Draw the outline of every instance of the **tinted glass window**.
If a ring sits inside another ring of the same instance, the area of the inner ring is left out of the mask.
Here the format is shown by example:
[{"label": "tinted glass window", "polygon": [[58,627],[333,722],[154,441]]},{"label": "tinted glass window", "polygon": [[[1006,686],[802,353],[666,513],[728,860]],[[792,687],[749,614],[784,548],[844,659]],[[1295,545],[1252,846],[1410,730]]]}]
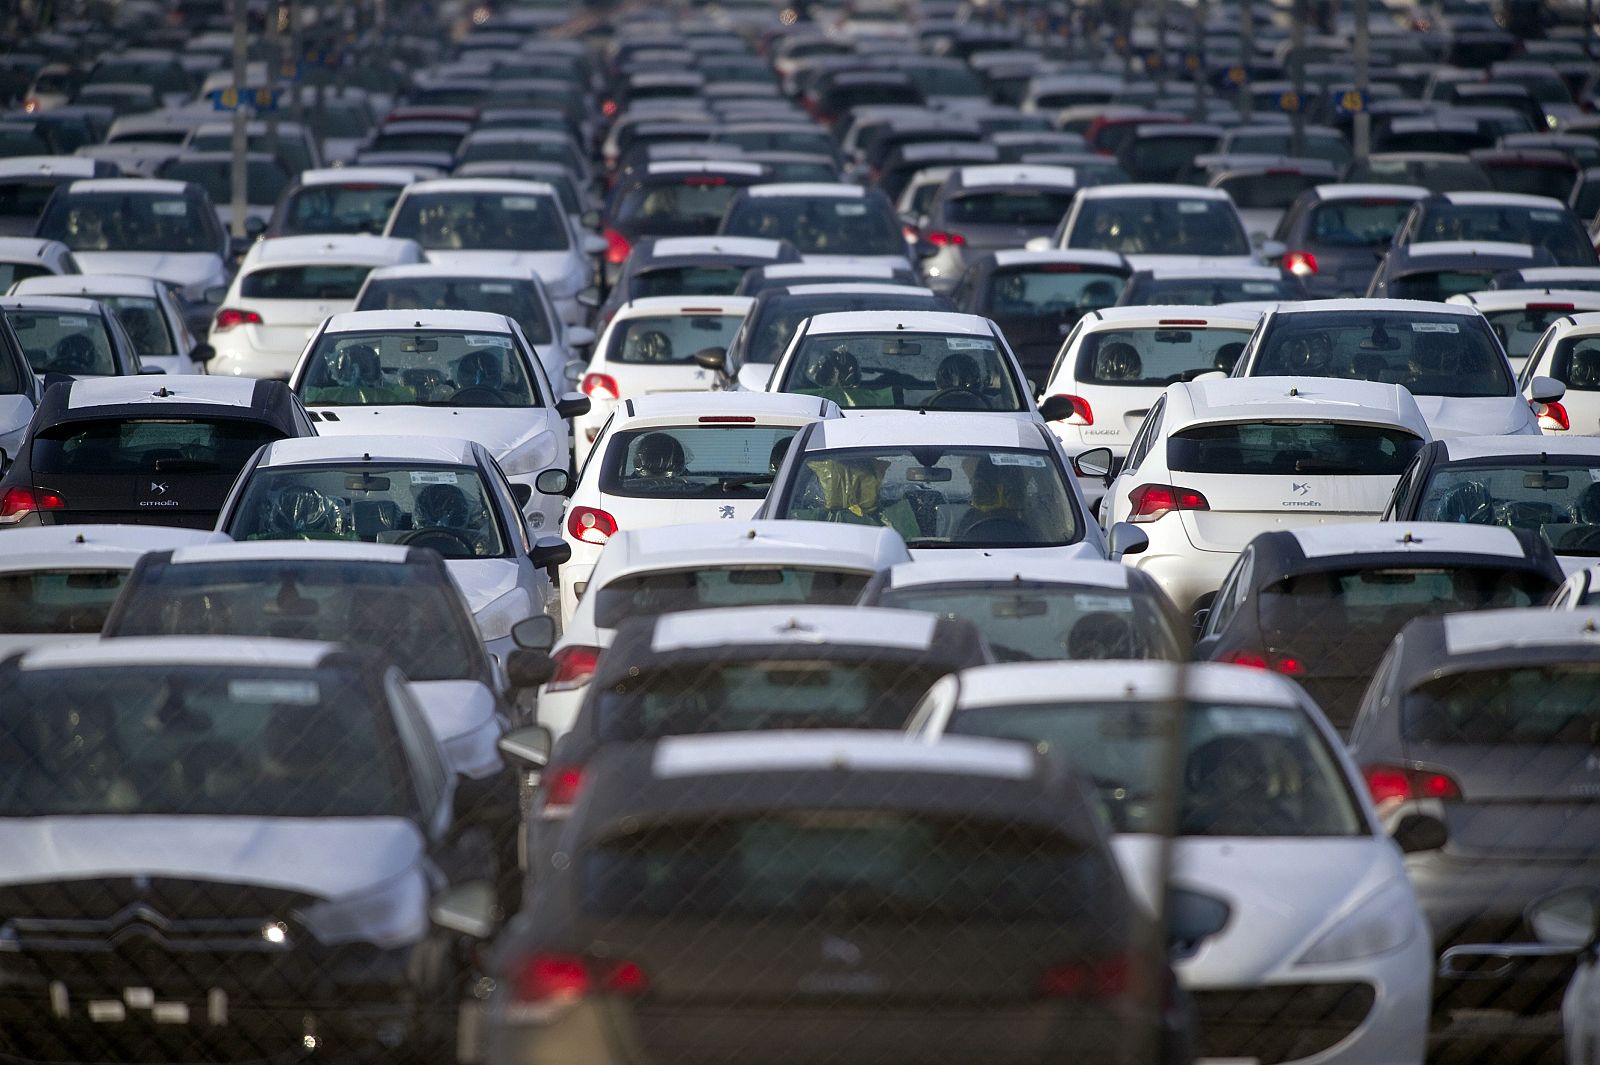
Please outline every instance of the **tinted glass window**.
[{"label": "tinted glass window", "polygon": [[1600,336],[1569,336],[1558,343],[1551,364],[1550,374],[1564,382],[1570,390],[1587,392],[1600,391]]},{"label": "tinted glass window", "polygon": [[1298,281],[1288,277],[1273,279],[1244,279],[1221,277],[1211,277],[1155,279],[1140,283],[1129,297],[1130,302],[1142,305],[1213,305],[1232,302],[1277,301],[1303,298],[1304,292]]},{"label": "tinted glass window", "polygon": [[532,281],[507,280],[465,277],[406,277],[371,280],[354,310],[396,309],[459,309],[504,314],[517,322],[530,344],[548,344],[553,340],[552,326]]},{"label": "tinted glass window", "polygon": [[[1187,716],[1179,834],[1186,836],[1312,837],[1361,835],[1367,833],[1349,787],[1331,750],[1298,709],[1263,706],[1192,704]],[[1083,702],[982,708],[955,712],[947,728],[947,733],[1017,739],[1074,763],[1093,780],[1114,831],[1159,832],[1157,797],[1169,711],[1158,704]]]},{"label": "tinted glass window", "polygon": [[628,283],[630,296],[634,298],[687,295],[728,295],[733,293],[744,276],[745,265],[699,265],[690,266],[648,267],[632,275]]},{"label": "tinted glass window", "polygon": [[32,220],[40,215],[58,185],[52,181],[29,182],[25,181],[0,181],[0,216]]},{"label": "tinted glass window", "polygon": [[242,419],[214,420],[178,418],[155,420],[105,420],[68,422],[45,429],[33,442],[30,462],[35,473],[120,475],[140,472],[205,473],[236,473],[261,445],[281,438],[281,432],[267,425]]},{"label": "tinted glass window", "polygon": [[1248,256],[1252,252],[1232,205],[1224,201],[1170,197],[1143,199],[1124,198],[1084,201],[1068,236],[1067,247],[1114,251],[1124,254],[1154,254],[1224,256]]},{"label": "tinted glass window", "polygon": [[946,202],[943,219],[950,224],[1007,225],[1052,229],[1059,224],[1070,206],[1074,193],[1069,190],[1018,189],[1014,190],[984,190],[963,194]]},{"label": "tinted glass window", "polygon": [[[272,153],[276,164],[291,174],[297,174],[304,170],[313,168],[312,157],[307,145],[299,136],[291,137],[281,130],[276,148]],[[192,151],[217,152],[231,152],[231,132],[220,131],[195,136],[189,141],[188,149]],[[247,144],[249,152],[266,152],[268,145],[265,135],[257,135],[249,138]],[[228,202],[224,199],[213,199],[218,203]],[[261,202],[273,202],[269,199]]]},{"label": "tinted glass window", "polygon": [[52,273],[47,267],[34,263],[16,263],[0,262],[0,290],[9,290],[10,286],[17,282],[28,278],[42,276],[48,276]]},{"label": "tinted glass window", "polygon": [[1286,210],[1302,192],[1326,181],[1325,177],[1302,174],[1275,174],[1270,173],[1242,175],[1228,178],[1216,186],[1228,192],[1238,208],[1273,209]]},{"label": "tinted glass window", "polygon": [[1427,205],[1410,235],[1411,242],[1442,241],[1501,241],[1531,245],[1549,250],[1560,265],[1594,265],[1595,252],[1582,225],[1570,211],[1559,208],[1535,208],[1507,205],[1463,205],[1439,202]]},{"label": "tinted glass window", "polygon": [[818,197],[772,197],[748,198],[732,205],[721,229],[726,234],[788,240],[803,254],[891,256],[905,256],[906,247],[900,224],[886,203],[873,198]]},{"label": "tinted glass window", "polygon": [[1205,328],[1184,325],[1152,328],[1137,328],[1099,331],[1087,334],[1080,345],[1074,376],[1082,383],[1150,387],[1163,387],[1197,371],[1230,370],[1251,334],[1249,329]]},{"label": "tinted glass window", "polygon": [[74,252],[117,250],[141,252],[219,253],[225,240],[215,213],[201,198],[149,193],[96,192],[54,197],[40,224],[39,236],[64,242]]},{"label": "tinted glass window", "polygon": [[[1232,154],[1253,154],[1290,155],[1293,149],[1292,138],[1286,127],[1282,133],[1268,131],[1236,135],[1228,140],[1228,151]],[[1306,158],[1318,159],[1342,165],[1350,160],[1351,151],[1341,138],[1325,136],[1305,135],[1300,153],[1294,153]]]},{"label": "tinted glass window", "polygon": [[600,491],[625,496],[709,499],[762,499],[796,428],[751,425],[719,427],[677,427],[616,433],[610,438],[600,473]]},{"label": "tinted glass window", "polygon": [[1600,467],[1528,465],[1491,467],[1477,465],[1439,468],[1427,483],[1417,510],[1416,520],[1465,522],[1527,530],[1543,536],[1559,554],[1600,555]]},{"label": "tinted glass window", "polygon": [[1219,474],[1266,474],[1399,475],[1422,445],[1421,439],[1402,430],[1383,427],[1327,422],[1261,422],[1203,425],[1173,434],[1167,443],[1167,462],[1172,470]]},{"label": "tinted glass window", "polygon": [[1554,665],[1461,673],[1426,682],[1405,697],[1401,727],[1407,740],[1430,743],[1505,746],[1521,745],[1593,747],[1600,732],[1600,668],[1591,663],[1565,663]]},{"label": "tinted glass window", "polygon": [[375,650],[390,657],[412,680],[480,679],[481,644],[456,590],[417,567],[393,563],[298,559],[290,561],[187,562],[148,570],[115,626],[115,635],[195,635],[268,636],[341,642]]},{"label": "tinted glass window", "polygon": [[[213,204],[228,205],[232,202],[231,180],[231,164],[225,161],[190,161],[176,160],[162,165],[157,172],[164,179],[192,182],[203,188]],[[252,160],[247,166],[247,203],[257,205],[274,204],[288,184],[291,177],[282,165],[273,160]]]},{"label": "tinted glass window", "polygon": [[104,320],[97,314],[78,314],[54,311],[9,310],[4,313],[23,348],[27,360],[36,374],[55,372],[76,375],[115,375],[118,371]]},{"label": "tinted glass window", "polygon": [[371,267],[367,266],[309,265],[258,269],[245,276],[241,282],[241,296],[253,299],[286,300],[353,300]]},{"label": "tinted glass window", "polygon": [[848,408],[903,409],[932,408],[975,410],[1014,411],[1025,409],[1007,357],[993,337],[920,333],[807,334],[799,343],[782,380],[772,390],[820,396]]},{"label": "tinted glass window", "polygon": [[691,364],[696,353],[707,348],[726,348],[743,321],[743,315],[684,314],[631,318],[621,321],[611,332],[605,355],[605,361],[628,364]]},{"label": "tinted glass window", "polygon": [[854,603],[870,575],[859,572],[827,570],[788,566],[745,566],[652,573],[615,580],[596,592],[595,624],[603,628],[613,628],[629,617],[651,616],[693,609],[739,606],[804,604],[844,606]]},{"label": "tinted glass window", "polygon": [[1277,582],[1262,591],[1258,607],[1260,625],[1269,639],[1297,636],[1310,628],[1325,630],[1329,625],[1372,635],[1378,632],[1395,633],[1412,617],[1478,609],[1531,606],[1543,600],[1550,591],[1549,582],[1531,574],[1485,567],[1368,569],[1302,574]]},{"label": "tinted glass window", "polygon": [[617,211],[617,218],[622,221],[639,224],[647,228],[655,223],[697,222],[705,232],[713,232],[730,202],[740,186],[729,184],[725,178],[711,175],[685,177],[677,183],[652,185],[634,189],[625,195]]},{"label": "tinted glass window", "polygon": [[0,814],[6,816],[171,814],[268,817],[358,817],[411,815],[414,806],[387,708],[349,675],[329,670],[168,667],[17,671],[8,703],[13,712],[0,717]]},{"label": "tinted glass window", "polygon": [[1364,163],[1355,163],[1345,180],[1352,182],[1363,181],[1420,185],[1435,192],[1466,191],[1487,191],[1492,188],[1487,176],[1480,167],[1466,159],[1432,159],[1384,158],[1380,156],[1371,158]]},{"label": "tinted glass window", "polygon": [[1491,269],[1462,269],[1458,270],[1422,270],[1391,277],[1387,283],[1390,297],[1438,302],[1453,296],[1484,289],[1490,284],[1496,272]]},{"label": "tinted glass window", "polygon": [[545,194],[462,193],[431,193],[406,197],[397,207],[389,235],[414,239],[426,250],[452,250],[565,251],[570,247],[565,216],[556,197]]},{"label": "tinted glass window", "polygon": [[334,233],[382,233],[392,208],[402,191],[398,186],[384,185],[351,184],[347,185],[318,185],[299,189],[289,199],[282,214],[281,231],[283,235]]},{"label": "tinted glass window", "polygon": [[47,633],[98,634],[109,610],[128,574],[123,570],[104,570],[72,569],[0,573],[0,633]]},{"label": "tinted glass window", "polygon": [[1510,358],[1521,359],[1529,356],[1534,346],[1551,323],[1572,312],[1565,310],[1556,310],[1532,308],[1520,309],[1503,311],[1483,311],[1485,316]]},{"label": "tinted glass window", "polygon": [[[1512,396],[1515,390],[1506,361],[1483,320],[1477,316],[1417,313],[1391,314],[1362,312],[1358,314],[1312,313],[1280,316],[1263,339],[1251,370],[1251,376],[1319,376],[1400,384],[1416,395],[1463,396]],[[1487,279],[1479,277],[1472,282],[1480,288]]]},{"label": "tinted glass window", "polygon": [[775,364],[790,344],[800,322],[817,314],[853,310],[949,310],[949,305],[942,298],[911,293],[903,296],[883,294],[840,294],[829,295],[781,297],[765,302],[752,312],[760,315],[752,324],[743,359],[745,363]]},{"label": "tinted glass window", "polygon": [[1320,244],[1347,247],[1366,247],[1387,246],[1411,209],[1412,201],[1369,198],[1327,201],[1314,206],[1310,213],[1307,230],[1310,241]]},{"label": "tinted glass window", "polygon": [[314,405],[365,405],[410,404],[468,407],[522,407],[539,405],[541,400],[510,334],[468,334],[417,331],[402,333],[324,333],[319,339],[300,389],[304,401]]}]

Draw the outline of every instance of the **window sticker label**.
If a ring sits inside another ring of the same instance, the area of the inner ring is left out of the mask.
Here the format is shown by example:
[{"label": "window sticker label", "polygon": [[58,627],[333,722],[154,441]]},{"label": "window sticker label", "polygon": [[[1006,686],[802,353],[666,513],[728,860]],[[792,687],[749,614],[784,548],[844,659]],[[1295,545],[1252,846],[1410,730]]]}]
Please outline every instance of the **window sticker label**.
[{"label": "window sticker label", "polygon": [[1179,214],[1202,214],[1207,212],[1209,206],[1206,202],[1200,201],[1180,201],[1177,206]]},{"label": "window sticker label", "polygon": [[1019,453],[991,453],[988,458],[992,465],[1037,468],[1048,468],[1048,460],[1042,455]]},{"label": "window sticker label", "polygon": [[1076,609],[1083,613],[1098,612],[1130,613],[1135,610],[1131,598],[1075,593],[1073,597]]},{"label": "window sticker label", "polygon": [[1550,210],[1532,210],[1530,213],[1530,219],[1541,222],[1557,222],[1561,220],[1562,216],[1561,212]]},{"label": "window sticker label", "polygon": [[319,685],[314,681],[286,680],[234,680],[229,682],[228,693],[230,699],[241,702],[258,703],[275,703],[305,706],[317,705],[320,700]]},{"label": "window sticker label", "polygon": [[502,199],[502,205],[504,209],[514,211],[531,211],[538,210],[540,206],[540,198],[532,196],[507,196]]},{"label": "window sticker label", "polygon": [[967,351],[971,350],[989,352],[995,351],[994,343],[989,340],[977,338],[955,337],[947,337],[946,346],[949,351]]},{"label": "window sticker label", "polygon": [[453,471],[411,471],[409,475],[410,483],[414,485],[445,484],[453,485],[457,484],[458,478],[457,473]]},{"label": "window sticker label", "polygon": [[162,200],[151,204],[153,213],[160,216],[173,217],[180,217],[188,214],[187,205],[184,201]]},{"label": "window sticker label", "polygon": [[1272,710],[1244,708],[1212,708],[1206,715],[1207,723],[1215,727],[1217,731],[1227,733],[1262,733],[1280,735],[1296,735],[1296,724],[1292,715]]},{"label": "window sticker label", "polygon": [[1456,324],[1452,323],[1428,322],[1412,322],[1410,328],[1415,333],[1427,333],[1458,334],[1460,330]]},{"label": "window sticker label", "polygon": [[866,205],[857,203],[840,203],[835,205],[835,210],[837,215],[843,217],[858,217],[865,216],[867,212]]},{"label": "window sticker label", "polygon": [[61,316],[58,320],[58,324],[63,327],[86,327],[90,324],[88,318],[83,316]]},{"label": "window sticker label", "polygon": [[514,287],[510,283],[492,282],[485,282],[479,285],[481,291],[485,293],[500,294],[509,294],[514,291]]},{"label": "window sticker label", "polygon": [[463,338],[468,347],[484,347],[491,346],[510,347],[510,338],[506,336],[486,335],[467,335]]}]

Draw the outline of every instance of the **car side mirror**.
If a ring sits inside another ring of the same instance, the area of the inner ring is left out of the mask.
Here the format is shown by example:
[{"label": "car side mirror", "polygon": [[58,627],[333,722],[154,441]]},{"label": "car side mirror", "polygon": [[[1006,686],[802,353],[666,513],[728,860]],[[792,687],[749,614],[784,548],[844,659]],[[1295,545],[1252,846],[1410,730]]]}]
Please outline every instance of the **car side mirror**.
[{"label": "car side mirror", "polygon": [[1118,522],[1112,526],[1109,535],[1109,554],[1112,561],[1119,561],[1125,556],[1143,553],[1149,548],[1150,542],[1147,534],[1136,526],[1126,522]]},{"label": "car side mirror", "polygon": [[1525,916],[1530,929],[1538,940],[1549,945],[1579,949],[1594,947],[1600,938],[1600,892],[1595,887],[1586,885],[1561,890],[1538,899],[1527,907]]},{"label": "car side mirror", "polygon": [[559,566],[570,560],[572,553],[571,545],[561,537],[548,535],[538,538],[529,556],[535,566],[546,568]]},{"label": "car side mirror", "polygon": [[526,505],[532,500],[534,488],[526,483],[512,482],[511,487],[513,498],[520,508]]},{"label": "car side mirror", "polygon": [[1036,237],[1028,240],[1024,245],[1024,250],[1037,252],[1053,250],[1054,246],[1051,237]]},{"label": "car side mirror", "polygon": [[228,286],[213,286],[203,290],[202,297],[206,304],[217,305],[221,304],[226,297],[228,290]]},{"label": "car side mirror", "polygon": [[1560,401],[1565,395],[1566,387],[1562,382],[1554,378],[1546,376],[1534,376],[1530,382],[1529,387],[1529,397],[1532,402],[1539,404],[1547,404]]},{"label": "car side mirror", "polygon": [[1448,841],[1448,832],[1444,822],[1437,817],[1422,813],[1408,813],[1399,819],[1389,833],[1403,853],[1411,854],[1442,849]]},{"label": "car side mirror", "polygon": [[506,657],[506,671],[511,687],[517,691],[536,688],[550,680],[557,668],[554,659],[545,651],[518,648],[511,651]]},{"label": "car side mirror", "polygon": [[594,309],[600,305],[601,299],[599,290],[592,286],[580,291],[576,297],[576,302],[581,306]]},{"label": "car side mirror", "polygon": [[1280,260],[1287,252],[1287,247],[1284,242],[1270,239],[1264,239],[1259,246],[1260,255],[1264,260],[1271,261]]},{"label": "car side mirror", "polygon": [[562,370],[563,381],[567,384],[573,386],[578,386],[587,372],[587,364],[577,361],[570,361]]},{"label": "car side mirror", "polygon": [[502,736],[496,745],[503,755],[532,768],[542,769],[548,762],[553,743],[553,735],[546,726],[534,724],[517,728]]},{"label": "car side mirror", "polygon": [[559,417],[563,419],[569,419],[587,414],[590,410],[592,405],[590,398],[582,393],[573,392],[563,395],[558,401],[555,408]]},{"label": "car side mirror", "polygon": [[596,334],[591,328],[580,326],[571,326],[566,331],[566,340],[569,347],[582,348],[592,345],[598,339]]},{"label": "car side mirror", "polygon": [[[1115,456],[1109,447],[1097,447],[1085,451],[1072,459],[1073,470],[1079,476],[1090,479],[1100,478],[1109,481]],[[1058,396],[1053,396],[1046,400],[1047,405],[1053,400],[1066,398]],[[1042,405],[1041,412],[1045,409]]]},{"label": "car side mirror", "polygon": [[190,360],[201,363],[208,363],[215,359],[217,353],[214,347],[207,342],[201,342],[196,344],[190,353]]},{"label": "car side mirror", "polygon": [[547,469],[536,476],[534,486],[539,493],[550,496],[563,496],[570,495],[574,486],[570,474],[565,469]]},{"label": "car side mirror", "polygon": [[473,881],[449,887],[433,899],[429,909],[430,920],[438,928],[480,940],[487,940],[493,935],[497,911],[495,891],[492,884],[487,881]]},{"label": "car side mirror", "polygon": [[602,255],[607,251],[608,243],[604,237],[593,234],[585,234],[582,239],[582,245],[585,253],[592,256]]},{"label": "car side mirror", "polygon": [[555,619],[543,614],[526,618],[514,625],[511,630],[512,640],[518,647],[537,651],[548,652],[554,645],[556,638],[556,630]]},{"label": "car side mirror", "polygon": [[1039,403],[1039,410],[1041,418],[1047,422],[1063,421],[1071,417],[1074,413],[1074,409],[1068,396],[1060,394],[1054,394],[1047,397]]},{"label": "car side mirror", "polygon": [[697,365],[704,369],[718,373],[724,373],[726,368],[726,349],[722,347],[709,347],[694,353],[693,358]]}]

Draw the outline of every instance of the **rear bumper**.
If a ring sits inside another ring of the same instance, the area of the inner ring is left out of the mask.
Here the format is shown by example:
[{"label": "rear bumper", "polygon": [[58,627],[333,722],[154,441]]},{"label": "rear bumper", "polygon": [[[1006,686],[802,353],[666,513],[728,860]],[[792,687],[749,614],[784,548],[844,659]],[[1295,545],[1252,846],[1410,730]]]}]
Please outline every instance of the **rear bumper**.
[{"label": "rear bumper", "polygon": [[1175,520],[1174,514],[1140,527],[1147,531],[1164,521],[1172,521],[1172,535],[1151,535],[1151,544],[1145,553],[1127,557],[1133,567],[1149,574],[1165,591],[1183,615],[1187,616],[1193,613],[1202,598],[1215,592],[1237,559],[1237,553],[1202,551],[1194,549]]},{"label": "rear bumper", "polygon": [[[214,375],[288,380],[300,355],[300,350],[268,350],[255,347],[241,336],[234,338],[225,333],[212,338],[211,342],[217,354],[207,367],[208,373]],[[239,332],[243,327],[239,327],[229,333]]]}]

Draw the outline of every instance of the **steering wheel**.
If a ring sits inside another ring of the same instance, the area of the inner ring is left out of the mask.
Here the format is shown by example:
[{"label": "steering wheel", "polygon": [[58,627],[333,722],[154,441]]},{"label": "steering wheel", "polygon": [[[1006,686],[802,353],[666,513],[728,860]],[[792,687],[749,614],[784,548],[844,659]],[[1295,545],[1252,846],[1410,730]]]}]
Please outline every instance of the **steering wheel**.
[{"label": "steering wheel", "polygon": [[450,402],[473,403],[482,403],[487,402],[492,405],[500,405],[503,397],[494,389],[483,385],[474,385],[456,391],[450,398]]},{"label": "steering wheel", "polygon": [[451,529],[435,527],[417,530],[408,530],[400,535],[396,542],[402,545],[430,548],[438,551],[446,557],[471,557],[475,555],[475,546],[465,534]]},{"label": "steering wheel", "polygon": [[1024,523],[1015,518],[1002,515],[997,515],[979,519],[962,532],[961,539],[965,542],[990,542],[1005,543],[1024,542],[1035,537],[1033,531]]},{"label": "steering wheel", "polygon": [[[952,387],[939,390],[921,404],[922,409],[934,408],[945,397],[954,395],[965,397],[968,402],[964,405],[970,408],[975,407],[979,409],[988,410],[992,409],[992,403],[980,393],[966,388]],[[958,410],[963,405],[957,405]]]}]

